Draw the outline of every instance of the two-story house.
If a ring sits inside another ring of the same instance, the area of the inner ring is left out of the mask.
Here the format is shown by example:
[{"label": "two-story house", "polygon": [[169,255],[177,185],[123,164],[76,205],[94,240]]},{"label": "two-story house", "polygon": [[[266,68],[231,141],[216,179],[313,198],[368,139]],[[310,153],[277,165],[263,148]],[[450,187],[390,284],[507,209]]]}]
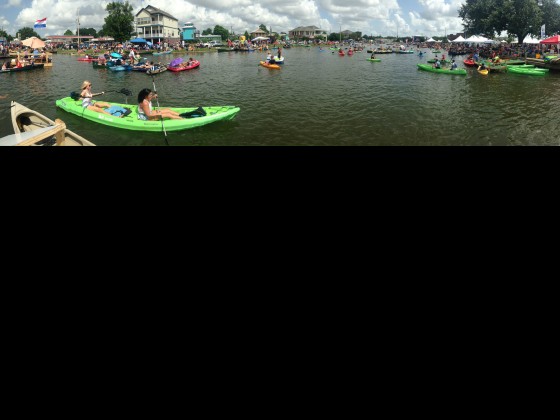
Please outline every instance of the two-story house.
[{"label": "two-story house", "polygon": [[136,14],[135,21],[138,37],[141,37],[153,43],[164,42],[170,43],[180,41],[180,32],[178,19],[166,12],[150,5],[146,6],[148,7],[143,8]]}]

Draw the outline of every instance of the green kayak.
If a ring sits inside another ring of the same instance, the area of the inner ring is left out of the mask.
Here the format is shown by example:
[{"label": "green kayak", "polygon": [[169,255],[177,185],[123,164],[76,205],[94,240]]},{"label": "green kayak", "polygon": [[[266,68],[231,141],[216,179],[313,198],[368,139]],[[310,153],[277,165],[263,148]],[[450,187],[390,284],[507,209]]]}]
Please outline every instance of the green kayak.
[{"label": "green kayak", "polygon": [[[442,60],[439,60],[441,64],[450,64],[451,62],[451,60],[444,59],[440,59]],[[431,60],[427,60],[427,63],[432,63],[432,64],[436,62],[438,60],[434,59],[429,59]]]},{"label": "green kayak", "polygon": [[365,60],[368,60],[366,61],[375,62],[381,62],[381,59],[373,59],[369,58]]},{"label": "green kayak", "polygon": [[531,69],[536,71],[549,72],[549,69],[543,68],[539,68],[529,64],[526,64],[522,65],[507,65],[508,69],[512,68],[527,69]]},{"label": "green kayak", "polygon": [[444,68],[437,69],[432,67],[432,66],[424,64],[417,64],[418,68],[421,70],[437,73],[461,75],[466,75],[467,73],[465,69],[458,69],[452,70],[447,68],[443,69]]},{"label": "green kayak", "polygon": [[[112,106],[119,106],[124,108],[128,108],[132,111],[128,116],[122,117],[116,117],[82,108],[80,100],[76,101],[70,97],[66,97],[56,101],[56,106],[68,112],[97,123],[106,125],[117,128],[132,130],[158,132],[163,131],[161,120],[147,121],[138,119],[137,105],[114,103],[108,102]],[[203,107],[207,115],[193,118],[185,118],[180,120],[164,119],[165,131],[174,131],[185,130],[222,120],[232,120],[241,108],[234,106],[217,106],[213,107]],[[198,107],[191,107],[189,108],[169,108],[179,113],[194,111]]]},{"label": "green kayak", "polygon": [[542,76],[546,75],[546,72],[535,69],[525,68],[509,67],[508,70],[509,73],[522,74],[527,75],[538,76]]}]

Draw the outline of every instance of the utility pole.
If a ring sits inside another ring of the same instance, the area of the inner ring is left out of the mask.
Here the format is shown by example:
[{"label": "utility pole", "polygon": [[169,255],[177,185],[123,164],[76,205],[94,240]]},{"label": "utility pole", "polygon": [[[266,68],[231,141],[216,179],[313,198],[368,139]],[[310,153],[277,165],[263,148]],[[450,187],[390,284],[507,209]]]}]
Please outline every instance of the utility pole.
[{"label": "utility pole", "polygon": [[77,27],[78,45],[78,51],[80,48],[80,35],[79,28],[80,30],[79,13],[79,8],[77,11]]}]

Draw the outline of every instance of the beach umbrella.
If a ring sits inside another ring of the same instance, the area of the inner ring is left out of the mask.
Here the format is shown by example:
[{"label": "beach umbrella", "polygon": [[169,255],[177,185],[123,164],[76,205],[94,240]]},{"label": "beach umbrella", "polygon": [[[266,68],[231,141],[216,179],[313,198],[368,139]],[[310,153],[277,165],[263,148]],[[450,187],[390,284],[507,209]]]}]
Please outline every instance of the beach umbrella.
[{"label": "beach umbrella", "polygon": [[183,58],[179,57],[171,61],[170,64],[171,67],[175,67],[179,65],[182,61],[183,63]]},{"label": "beach umbrella", "polygon": [[122,55],[118,53],[114,52],[112,52],[111,55],[111,57],[118,58],[122,58]]},{"label": "beach umbrella", "polygon": [[36,37],[30,37],[23,41],[22,42],[23,45],[33,48],[43,48],[46,46],[45,42]]}]

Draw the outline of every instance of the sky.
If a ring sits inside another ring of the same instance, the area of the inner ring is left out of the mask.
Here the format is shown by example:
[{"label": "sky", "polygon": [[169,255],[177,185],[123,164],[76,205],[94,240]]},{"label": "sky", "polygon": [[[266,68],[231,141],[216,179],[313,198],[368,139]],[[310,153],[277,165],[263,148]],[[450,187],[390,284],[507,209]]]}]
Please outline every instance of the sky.
[{"label": "sky", "polygon": [[[193,22],[196,28],[202,30],[220,25],[237,33],[252,32],[262,24],[275,32],[287,32],[299,26],[316,26],[329,32],[350,31],[361,31],[363,35],[384,36],[443,36],[464,31],[457,12],[465,0],[148,0],[129,0],[135,14],[148,5],[161,9],[178,19],[180,27],[186,22]],[[63,35],[67,29],[76,31],[76,19],[79,13],[80,27],[101,29],[107,14],[105,8],[109,1],[73,0],[5,0],[0,9],[0,28],[15,37],[18,29],[24,27],[33,27],[34,21],[47,17],[47,28],[34,30],[43,38],[48,35]]]}]

